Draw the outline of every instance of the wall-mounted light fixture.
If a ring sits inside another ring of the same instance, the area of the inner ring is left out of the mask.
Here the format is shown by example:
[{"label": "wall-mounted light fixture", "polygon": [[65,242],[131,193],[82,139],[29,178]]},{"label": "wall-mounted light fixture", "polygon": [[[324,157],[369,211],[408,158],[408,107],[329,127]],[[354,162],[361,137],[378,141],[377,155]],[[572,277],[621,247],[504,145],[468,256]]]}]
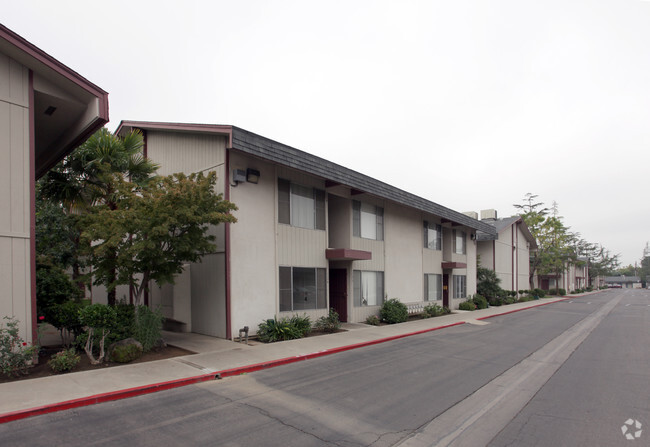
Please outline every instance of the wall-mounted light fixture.
[{"label": "wall-mounted light fixture", "polygon": [[257,184],[259,180],[260,176],[260,171],[255,169],[248,168],[246,171],[246,181],[255,184]]}]

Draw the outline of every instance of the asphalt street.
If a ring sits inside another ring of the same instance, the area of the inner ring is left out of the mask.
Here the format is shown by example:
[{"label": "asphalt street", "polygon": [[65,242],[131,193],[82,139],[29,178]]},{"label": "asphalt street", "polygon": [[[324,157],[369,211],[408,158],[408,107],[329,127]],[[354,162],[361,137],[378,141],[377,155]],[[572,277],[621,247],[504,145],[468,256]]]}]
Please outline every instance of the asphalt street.
[{"label": "asphalt street", "polygon": [[[587,446],[650,445],[650,290],[614,290],[608,293],[622,293],[622,300],[541,389],[519,414],[489,445],[494,446],[556,446],[560,445]],[[598,304],[590,296],[555,304],[555,307],[590,308]],[[629,439],[624,436],[622,426],[632,438],[638,432],[637,421],[641,424],[639,438]],[[631,419],[633,424],[625,423]]]},{"label": "asphalt street", "polygon": [[[394,341],[213,382],[7,423],[0,426],[0,445],[25,446],[139,445],[300,446],[367,446],[412,445],[446,431],[445,445],[631,445],[620,428],[630,418],[650,427],[649,400],[650,291],[611,291],[566,301]],[[448,418],[464,405],[469,407],[460,417]],[[641,433],[637,445],[643,445],[647,433]],[[473,432],[466,427],[488,427]],[[508,393],[525,398],[509,398]]]}]

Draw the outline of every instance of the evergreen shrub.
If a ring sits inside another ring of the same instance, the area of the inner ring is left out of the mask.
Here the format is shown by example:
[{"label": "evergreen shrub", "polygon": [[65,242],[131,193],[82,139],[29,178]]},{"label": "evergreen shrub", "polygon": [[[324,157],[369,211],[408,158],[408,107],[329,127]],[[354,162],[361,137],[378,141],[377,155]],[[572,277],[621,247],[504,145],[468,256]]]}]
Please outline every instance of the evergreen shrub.
[{"label": "evergreen shrub", "polygon": [[388,300],[384,302],[380,310],[380,315],[381,321],[391,324],[399,323],[404,322],[408,320],[408,310],[406,305],[399,300],[395,298]]}]

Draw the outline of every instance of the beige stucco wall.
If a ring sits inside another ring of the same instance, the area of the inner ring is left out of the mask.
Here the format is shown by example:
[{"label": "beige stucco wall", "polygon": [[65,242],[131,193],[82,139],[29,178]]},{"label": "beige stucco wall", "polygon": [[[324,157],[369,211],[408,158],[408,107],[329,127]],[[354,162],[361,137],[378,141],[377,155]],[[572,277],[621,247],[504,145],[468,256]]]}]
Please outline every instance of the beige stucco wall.
[{"label": "beige stucco wall", "polygon": [[[529,250],[525,236],[519,225],[513,225],[501,231],[498,236],[497,240],[482,241],[478,243],[478,249],[477,251],[480,256],[482,267],[489,268],[496,272],[498,278],[501,280],[500,287],[506,290],[522,290],[529,289]],[[515,249],[513,251],[513,242]]]},{"label": "beige stucco wall", "polygon": [[529,245],[521,228],[521,226],[517,226],[518,230],[517,260],[516,261],[518,265],[517,269],[518,281],[517,290],[526,290],[530,289],[529,279],[530,265],[530,252]]},{"label": "beige stucco wall", "polygon": [[277,204],[277,187],[276,170],[273,165],[231,151],[230,162],[230,169],[240,169],[253,168],[260,171],[259,184],[253,184],[244,182],[230,188],[230,200],[236,204],[238,209],[234,214],[239,221],[230,226],[230,248],[231,310],[232,336],[238,336],[238,329],[249,326],[251,333],[255,333],[259,323],[276,315],[279,306],[278,299],[278,264],[276,248]]},{"label": "beige stucco wall", "polygon": [[513,276],[513,270],[512,227],[508,227],[498,234],[498,238],[495,242],[495,271],[498,277],[501,281],[499,286],[505,290],[512,290]]},{"label": "beige stucco wall", "polygon": [[30,238],[29,123],[28,69],[0,53],[0,207],[3,211],[0,215],[0,319],[5,316],[14,317],[20,322],[20,336],[27,341],[32,342],[31,283]]},{"label": "beige stucco wall", "polygon": [[494,270],[494,264],[493,251],[494,253],[493,247],[496,241],[490,240],[486,240],[482,241],[477,241],[477,256],[480,256],[480,266],[489,269]]},{"label": "beige stucco wall", "polygon": [[421,213],[416,210],[390,203],[385,210],[385,293],[388,298],[397,298],[406,303],[423,301],[423,227]]},{"label": "beige stucco wall", "polygon": [[[176,284],[160,288],[152,282],[151,289],[151,302],[154,306],[161,305],[164,315],[185,324],[185,330],[226,338],[226,334],[225,225],[219,225],[209,229],[208,234],[215,235],[215,252],[204,255],[200,262],[187,265],[184,272],[176,278]],[[158,174],[165,175],[181,172],[186,174],[215,171],[217,175],[216,193],[224,193],[226,176],[225,167],[227,137],[218,135],[148,130],[147,135],[147,157],[160,165]]]}]

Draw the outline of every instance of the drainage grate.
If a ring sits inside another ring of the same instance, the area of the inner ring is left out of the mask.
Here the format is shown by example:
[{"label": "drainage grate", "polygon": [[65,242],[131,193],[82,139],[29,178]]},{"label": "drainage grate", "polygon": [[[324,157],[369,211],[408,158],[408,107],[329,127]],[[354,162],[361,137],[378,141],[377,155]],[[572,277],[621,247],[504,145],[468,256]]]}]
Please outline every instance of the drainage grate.
[{"label": "drainage grate", "polygon": [[215,371],[214,370],[207,368],[187,360],[181,359],[175,358],[177,359],[173,359],[173,360],[187,365],[205,372],[208,373],[212,373]]}]

